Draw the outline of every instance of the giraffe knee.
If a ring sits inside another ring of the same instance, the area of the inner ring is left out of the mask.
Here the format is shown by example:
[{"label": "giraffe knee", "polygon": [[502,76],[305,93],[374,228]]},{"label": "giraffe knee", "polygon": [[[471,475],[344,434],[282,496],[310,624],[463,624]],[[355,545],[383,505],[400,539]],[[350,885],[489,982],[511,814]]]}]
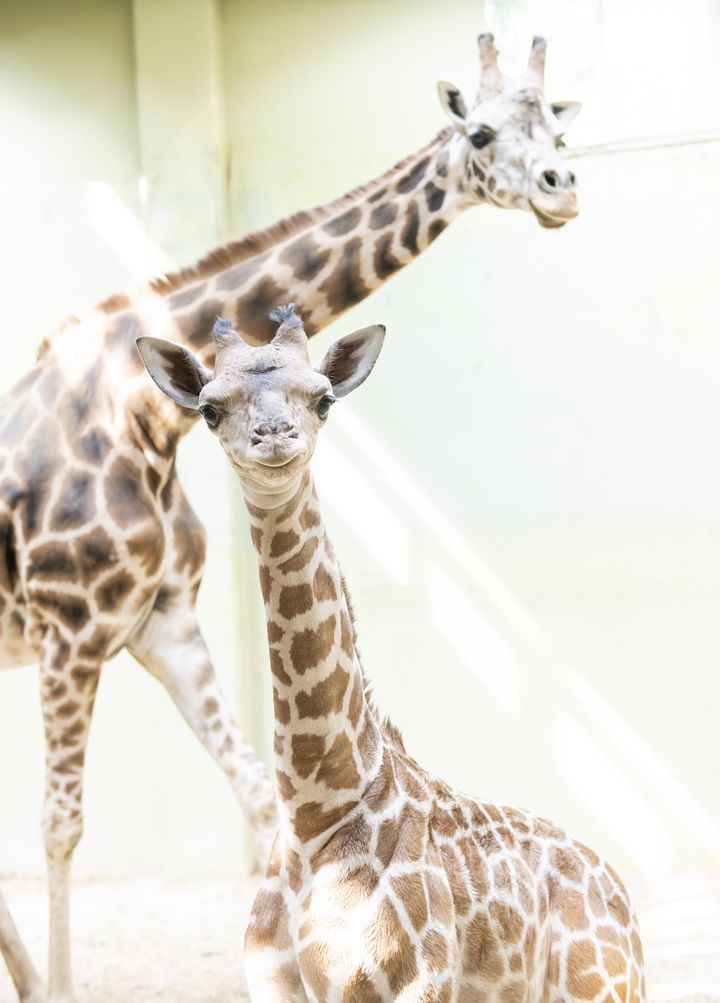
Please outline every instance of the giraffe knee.
[{"label": "giraffe knee", "polygon": [[42,820],[42,827],[44,844],[47,856],[55,860],[65,860],[70,857],[81,838],[83,831],[83,821],[81,808],[50,804],[45,807]]}]

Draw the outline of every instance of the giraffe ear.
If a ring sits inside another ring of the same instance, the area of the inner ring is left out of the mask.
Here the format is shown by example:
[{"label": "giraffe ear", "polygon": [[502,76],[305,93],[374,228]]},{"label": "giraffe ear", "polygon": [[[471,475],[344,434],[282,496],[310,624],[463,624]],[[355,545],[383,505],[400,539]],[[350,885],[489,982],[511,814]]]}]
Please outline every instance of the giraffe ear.
[{"label": "giraffe ear", "polygon": [[445,81],[440,81],[437,86],[441,104],[446,113],[451,119],[456,127],[461,133],[465,134],[466,130],[466,122],[467,110],[465,102],[459,89],[454,85]]},{"label": "giraffe ear", "polygon": [[551,106],[553,113],[560,124],[564,133],[568,129],[570,125],[582,108],[581,102],[567,101],[565,102],[554,102]]},{"label": "giraffe ear", "polygon": [[369,375],[378,357],[383,344],[386,328],[382,325],[373,325],[347,335],[332,344],[329,350],[316,368],[316,371],[327,377],[331,382],[334,394],[338,398],[345,396],[362,384]]},{"label": "giraffe ear", "polygon": [[197,410],[199,393],[203,386],[212,379],[212,374],[184,347],[165,340],[149,337],[140,337],[136,342],[139,353],[148,372],[159,388],[169,397],[184,407],[193,410]]}]

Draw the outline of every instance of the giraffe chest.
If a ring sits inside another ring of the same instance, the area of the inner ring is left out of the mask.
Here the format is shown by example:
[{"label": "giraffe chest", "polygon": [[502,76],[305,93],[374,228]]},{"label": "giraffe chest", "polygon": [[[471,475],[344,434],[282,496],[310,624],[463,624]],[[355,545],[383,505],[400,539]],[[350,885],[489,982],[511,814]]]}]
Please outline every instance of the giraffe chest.
[{"label": "giraffe chest", "polygon": [[[447,881],[424,863],[383,872],[369,858],[353,860],[303,860],[291,851],[279,872],[270,877],[256,899],[246,939],[246,962],[251,970],[261,951],[270,946],[280,958],[292,953],[297,978],[308,1000],[329,1003],[352,999],[395,1000],[399,998],[424,998],[422,992],[439,992],[445,983],[454,985],[458,954],[454,931],[450,889]],[[432,888],[433,899],[428,902],[428,888]],[[433,995],[426,998],[447,998]]]},{"label": "giraffe chest", "polygon": [[446,825],[443,833],[435,812],[420,818],[417,809],[407,804],[397,815],[370,829],[358,818],[341,829],[316,856],[304,859],[290,850],[273,878],[275,902],[282,919],[281,951],[291,948],[309,1000],[347,999],[335,990],[350,985],[361,999],[361,991],[372,989],[378,999],[392,1001],[411,989],[438,993],[428,998],[470,1003],[479,999],[533,1003],[543,999],[550,940],[547,888],[525,861],[515,843],[489,836],[487,827],[476,833],[471,827]]}]

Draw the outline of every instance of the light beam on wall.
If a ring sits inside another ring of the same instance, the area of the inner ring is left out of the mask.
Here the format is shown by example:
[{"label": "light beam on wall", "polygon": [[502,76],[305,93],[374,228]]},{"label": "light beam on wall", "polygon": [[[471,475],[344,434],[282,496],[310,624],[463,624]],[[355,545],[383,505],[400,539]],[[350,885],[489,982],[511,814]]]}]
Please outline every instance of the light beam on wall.
[{"label": "light beam on wall", "polygon": [[392,581],[401,585],[409,585],[411,578],[411,560],[409,535],[406,528],[382,496],[370,486],[355,465],[346,459],[338,448],[328,439],[319,442],[314,461],[314,472],[322,498],[331,504],[341,520],[360,538],[364,546]]},{"label": "light beam on wall", "polygon": [[518,718],[520,707],[521,683],[517,657],[479,606],[473,602],[444,569],[433,563],[427,567],[425,578],[428,610],[431,621],[448,645],[464,662],[498,704],[508,713]]},{"label": "light beam on wall", "polygon": [[661,874],[669,869],[672,859],[672,847],[662,820],[630,781],[611,765],[606,754],[588,731],[566,713],[559,716],[555,729],[555,757],[558,769],[571,788],[596,818],[631,857],[639,870],[651,874]]},{"label": "light beam on wall", "polygon": [[135,279],[142,280],[172,270],[175,263],[157,244],[148,237],[144,225],[126,205],[110,185],[102,181],[95,181],[88,184],[86,196],[88,221],[95,231]]}]

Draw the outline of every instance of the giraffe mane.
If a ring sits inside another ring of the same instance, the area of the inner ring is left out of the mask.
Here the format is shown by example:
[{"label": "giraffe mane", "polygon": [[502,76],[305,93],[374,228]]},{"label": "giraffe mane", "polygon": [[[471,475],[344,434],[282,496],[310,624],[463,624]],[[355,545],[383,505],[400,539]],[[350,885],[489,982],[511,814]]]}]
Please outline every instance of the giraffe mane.
[{"label": "giraffe mane", "polygon": [[356,621],[352,597],[351,597],[345,576],[341,573],[341,583],[351,622],[353,637],[353,645],[361,674],[364,694],[369,708],[379,727],[384,738],[397,749],[402,752],[406,752],[401,732],[389,717],[380,718],[375,700],[373,687],[365,673],[357,642],[357,636]]}]

